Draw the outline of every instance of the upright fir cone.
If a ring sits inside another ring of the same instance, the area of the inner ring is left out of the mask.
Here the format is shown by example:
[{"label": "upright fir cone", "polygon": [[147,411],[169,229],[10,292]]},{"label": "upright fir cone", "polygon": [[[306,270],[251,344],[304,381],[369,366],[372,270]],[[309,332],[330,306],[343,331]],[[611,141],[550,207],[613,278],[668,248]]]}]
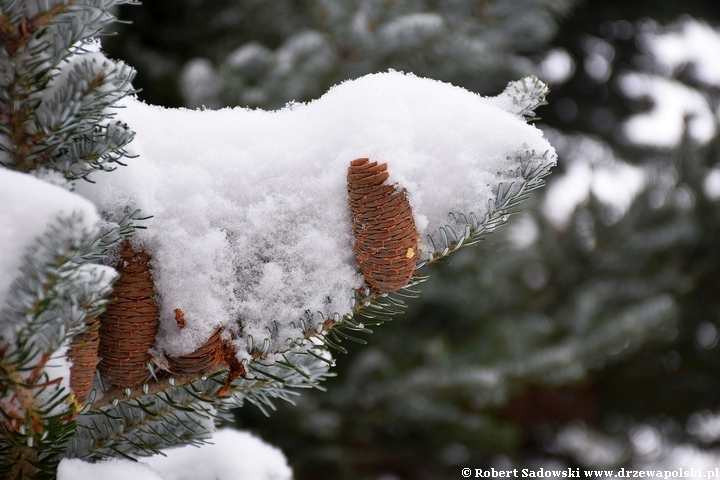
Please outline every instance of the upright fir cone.
[{"label": "upright fir cone", "polygon": [[159,312],[154,299],[155,293],[149,265],[150,257],[146,252],[134,250],[129,241],[125,241],[120,252],[121,261],[117,268],[120,275],[114,286],[115,302],[111,303],[100,317],[99,344],[99,353],[101,357],[98,367],[102,375],[114,387],[131,387],[149,381],[151,377],[147,364],[152,360],[148,350],[154,343],[159,326]]},{"label": "upright fir cone", "polygon": [[68,355],[72,362],[70,377],[70,387],[74,394],[76,402],[81,405],[86,402],[92,386],[92,382],[99,359],[98,355],[99,341],[99,321],[96,316],[86,322],[87,330],[74,337],[71,343]]},{"label": "upright fir cone", "polygon": [[348,183],[349,205],[352,217],[352,226],[355,238],[355,251],[364,280],[372,290],[383,292],[395,291],[407,285],[413,274],[416,263],[418,234],[406,191],[386,182],[389,177],[386,164],[378,164],[366,158],[359,158],[351,162],[348,171]]}]

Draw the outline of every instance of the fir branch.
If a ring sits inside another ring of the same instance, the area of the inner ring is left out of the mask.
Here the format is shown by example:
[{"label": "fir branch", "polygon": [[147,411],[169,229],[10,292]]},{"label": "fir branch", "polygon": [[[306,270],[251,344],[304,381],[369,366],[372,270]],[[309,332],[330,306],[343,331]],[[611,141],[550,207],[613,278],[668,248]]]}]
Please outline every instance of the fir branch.
[{"label": "fir branch", "polygon": [[29,462],[33,458],[37,468],[49,470],[62,450],[60,446],[73,433],[75,408],[72,393],[61,384],[62,377],[51,378],[48,365],[52,357],[62,352],[62,345],[67,345],[73,337],[85,329],[87,320],[99,314],[107,303],[110,285],[104,271],[97,272],[93,266],[86,264],[84,256],[99,255],[94,238],[94,232],[86,232],[79,214],[64,218],[58,218],[25,257],[23,273],[11,287],[8,306],[0,313],[0,327],[2,331],[2,356],[0,360],[0,410],[3,420],[0,424],[1,437],[7,448],[0,464],[8,468],[10,473],[17,473],[31,468],[21,462]]},{"label": "fir branch", "polygon": [[[26,173],[41,167],[62,171],[68,179],[85,178],[90,171],[99,169],[108,170],[107,164],[117,163],[122,156],[128,156],[124,148],[132,139],[133,133],[124,125],[107,123],[115,115],[105,110],[121,98],[133,92],[130,85],[135,71],[122,63],[112,64],[108,61],[99,67],[83,60],[79,65],[72,63],[72,56],[82,50],[82,43],[99,32],[103,26],[115,18],[107,10],[111,5],[129,2],[59,2],[44,11],[33,13],[23,9],[24,5],[5,6],[0,17],[0,32],[4,32],[9,42],[4,50],[0,42],[0,65],[5,65],[7,71],[0,81],[0,134],[7,137],[7,142],[0,142],[0,164]],[[49,100],[55,88],[54,100]],[[71,63],[62,66],[64,60]]]},{"label": "fir branch", "polygon": [[[4,44],[7,52],[11,57],[15,55],[19,49],[26,47],[29,41],[45,26],[53,20],[59,15],[68,11],[69,6],[74,2],[70,1],[66,4],[60,3],[55,4],[47,11],[42,11],[30,17],[22,14],[25,12],[17,12],[16,16],[10,17],[9,13],[0,14],[0,43]],[[3,5],[2,11],[5,12],[9,10],[7,6]]]}]

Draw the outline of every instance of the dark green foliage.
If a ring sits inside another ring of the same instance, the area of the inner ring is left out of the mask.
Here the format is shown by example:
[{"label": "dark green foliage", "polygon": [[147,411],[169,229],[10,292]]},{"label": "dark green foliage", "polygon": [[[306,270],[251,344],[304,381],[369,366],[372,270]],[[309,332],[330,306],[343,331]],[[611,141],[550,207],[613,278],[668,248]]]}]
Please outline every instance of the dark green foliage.
[{"label": "dark green foliage", "polygon": [[199,106],[216,107],[230,105],[277,108],[292,100],[305,101],[318,97],[334,84],[369,73],[394,69],[437,78],[486,94],[495,94],[510,81],[531,72],[531,61],[521,55],[542,45],[555,34],[557,18],[566,15],[575,2],[571,0],[523,0],[479,2],[468,0],[449,2],[418,1],[356,0],[344,2],[313,0],[293,2],[283,0],[274,2],[252,1],[193,2],[157,1],[144,9],[126,8],[121,12],[135,23],[122,30],[118,42],[106,44],[110,54],[126,59],[145,75],[137,80],[144,90],[141,94],[147,101],[172,106]]}]

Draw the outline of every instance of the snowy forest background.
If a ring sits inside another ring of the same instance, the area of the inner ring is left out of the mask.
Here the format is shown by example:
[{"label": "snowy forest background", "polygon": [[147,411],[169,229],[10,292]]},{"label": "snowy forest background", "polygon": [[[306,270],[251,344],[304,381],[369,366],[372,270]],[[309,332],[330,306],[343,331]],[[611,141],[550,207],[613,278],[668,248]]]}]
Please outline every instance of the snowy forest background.
[{"label": "snowy forest background", "polygon": [[719,297],[720,293],[720,9],[716,0],[624,0],[366,1],[155,0],[140,6],[122,6],[118,17],[133,22],[115,27],[120,34],[102,40],[109,57],[122,59],[139,70],[135,83],[141,99],[157,105],[215,108],[238,105],[267,108],[315,98],[339,81],[392,68],[446,81],[485,95],[498,94],[509,81],[531,72],[550,84],[549,106],[539,109],[540,122],[559,154],[559,163],[546,187],[522,205],[523,213],[475,248],[456,253],[451,266],[433,266],[422,293],[406,314],[378,328],[365,345],[337,358],[336,377],[324,383],[327,391],[304,392],[295,405],[279,404],[269,418],[252,405],[236,411],[236,425],[283,449],[298,480],[337,478],[377,480],[459,478],[460,467],[702,468],[719,465],[720,413]]}]

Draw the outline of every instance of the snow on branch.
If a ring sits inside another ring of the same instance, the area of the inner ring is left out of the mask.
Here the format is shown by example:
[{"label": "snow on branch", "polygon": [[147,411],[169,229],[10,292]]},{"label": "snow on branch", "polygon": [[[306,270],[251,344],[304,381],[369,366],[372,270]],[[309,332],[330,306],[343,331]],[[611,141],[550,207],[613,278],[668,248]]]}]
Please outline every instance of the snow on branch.
[{"label": "snow on branch", "polygon": [[[556,162],[555,152],[539,130],[524,121],[544,99],[547,87],[534,78],[513,83],[500,99],[486,98],[445,83],[392,71],[368,76],[336,86],[318,100],[305,104],[291,103],[277,112],[245,109],[202,110],[164,109],[126,98],[117,116],[137,133],[129,150],[140,157],[111,174],[97,173],[90,178],[99,184],[79,186],[78,191],[110,213],[129,203],[155,215],[147,229],[133,237],[134,246],[150,253],[161,323],[153,354],[162,364],[164,355],[189,355],[222,327],[225,340],[231,343],[241,362],[256,360],[260,351],[265,365],[283,360],[282,352],[315,347],[306,334],[308,327],[321,333],[326,320],[352,317],[356,293],[367,288],[353,253],[353,235],[348,200],[347,172],[351,161],[360,158],[387,164],[388,183],[407,193],[419,239],[417,256],[418,266],[436,258],[504,222],[510,209],[534,187]],[[182,312],[183,328],[179,328],[177,310]]]}]

